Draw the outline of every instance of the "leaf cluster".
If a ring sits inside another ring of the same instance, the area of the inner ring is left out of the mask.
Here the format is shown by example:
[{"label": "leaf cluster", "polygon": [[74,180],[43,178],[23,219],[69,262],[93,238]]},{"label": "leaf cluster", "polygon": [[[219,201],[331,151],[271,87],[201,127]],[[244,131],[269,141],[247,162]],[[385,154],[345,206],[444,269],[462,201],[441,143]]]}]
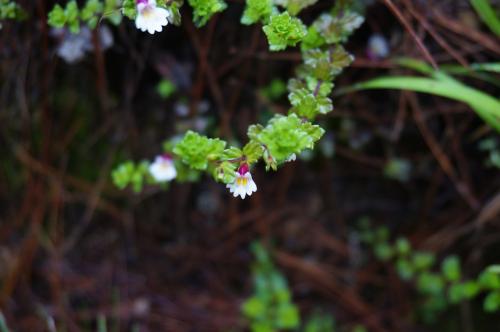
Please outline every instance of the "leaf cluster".
[{"label": "leaf cluster", "polygon": [[295,46],[305,37],[307,30],[305,26],[300,19],[293,17],[287,12],[284,12],[280,14],[272,15],[268,23],[262,28],[267,37],[269,44],[269,49],[273,51],[285,50],[288,46]]},{"label": "leaf cluster", "polygon": [[243,314],[248,321],[252,332],[267,332],[291,330],[295,331],[312,332],[333,332],[337,331],[366,332],[366,329],[361,325],[356,325],[352,328],[338,327],[333,316],[324,313],[319,310],[314,310],[307,320],[301,324],[301,320],[300,313],[297,306],[292,301],[292,293],[285,277],[277,268],[272,261],[269,251],[259,242],[255,242],[250,246],[255,258],[252,267],[253,289],[253,294],[242,303],[241,309]]},{"label": "leaf cluster", "polygon": [[0,0],[0,20],[20,20],[24,19],[27,15],[25,11],[21,8],[21,6],[14,1],[10,0]]},{"label": "leaf cluster", "polygon": [[300,315],[297,306],[291,301],[291,293],[285,278],[275,267],[271,260],[269,254],[261,244],[257,242],[252,245],[252,250],[255,257],[255,261],[252,266],[253,281],[254,287],[254,294],[242,304],[242,311],[244,315],[250,322],[252,331],[273,331],[293,329],[297,328],[300,324]]},{"label": "leaf cluster", "polygon": [[424,319],[430,322],[434,321],[438,313],[443,311],[453,304],[457,304],[474,298],[482,293],[486,293],[483,303],[483,309],[487,312],[493,312],[500,311],[500,266],[489,266],[474,279],[463,278],[460,258],[455,255],[446,256],[442,261],[439,268],[435,268],[436,256],[431,252],[413,250],[408,240],[402,236],[391,243],[389,241],[389,231],[385,226],[373,230],[366,220],[361,226],[360,237],[362,241],[372,247],[376,258],[382,261],[392,261],[400,278],[406,281],[412,281],[424,299],[421,310]]},{"label": "leaf cluster", "polygon": [[246,6],[243,15],[241,19],[241,23],[247,25],[253,24],[259,22],[268,23],[271,14],[275,13],[276,9],[273,4],[273,0],[246,0]]},{"label": "leaf cluster", "polygon": [[196,26],[200,27],[206,24],[213,15],[226,9],[227,5],[223,0],[188,0],[189,5],[193,8],[193,20]]},{"label": "leaf cluster", "polygon": [[318,2],[318,0],[275,0],[275,3],[286,9],[291,15],[295,16],[301,11],[307,7],[308,7]]},{"label": "leaf cluster", "polygon": [[116,25],[120,24],[122,17],[119,8],[121,4],[121,0],[87,0],[81,9],[79,8],[77,2],[74,0],[68,2],[64,8],[57,3],[48,14],[48,24],[53,27],[58,28],[68,27],[72,33],[79,33],[81,24],[86,24],[89,28],[94,29],[101,18],[106,18],[112,23]]}]

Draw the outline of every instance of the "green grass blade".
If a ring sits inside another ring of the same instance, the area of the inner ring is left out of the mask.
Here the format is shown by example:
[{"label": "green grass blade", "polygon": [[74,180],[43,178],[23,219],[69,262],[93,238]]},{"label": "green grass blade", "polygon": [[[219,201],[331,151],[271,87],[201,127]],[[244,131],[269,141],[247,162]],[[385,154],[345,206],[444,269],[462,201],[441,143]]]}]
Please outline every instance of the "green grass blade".
[{"label": "green grass blade", "polygon": [[445,80],[457,83],[460,83],[456,79],[441,70],[437,71],[425,62],[416,59],[410,58],[399,58],[394,61],[399,65],[402,66],[433,77],[438,80]]},{"label": "green grass blade", "polygon": [[1,311],[0,314],[0,332],[9,332],[9,329],[8,329],[4,315],[3,315]]},{"label": "green grass blade", "polygon": [[477,13],[483,21],[496,35],[500,36],[500,20],[497,16],[494,10],[488,0],[470,0],[471,4],[474,8]]},{"label": "green grass blade", "polygon": [[97,319],[97,331],[100,332],[107,332],[107,326],[106,317],[102,314],[100,314]]},{"label": "green grass blade", "polygon": [[473,88],[461,84],[456,81],[417,77],[393,76],[395,77],[382,77],[355,85],[342,91],[342,93],[359,90],[370,89],[389,89],[406,90],[436,95],[452,99],[466,103],[486,122],[495,129],[500,132],[500,100]]}]

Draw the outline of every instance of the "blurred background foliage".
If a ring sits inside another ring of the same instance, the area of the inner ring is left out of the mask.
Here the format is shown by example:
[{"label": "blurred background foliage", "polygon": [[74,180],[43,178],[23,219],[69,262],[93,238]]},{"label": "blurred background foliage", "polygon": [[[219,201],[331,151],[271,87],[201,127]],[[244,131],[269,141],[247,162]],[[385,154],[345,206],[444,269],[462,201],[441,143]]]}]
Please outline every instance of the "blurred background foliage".
[{"label": "blurred background foliage", "polygon": [[[244,139],[249,123],[264,123],[275,114],[288,112],[286,83],[302,59],[296,47],[277,53],[269,53],[266,35],[259,26],[240,25],[245,1],[227,1],[227,8],[197,29],[190,8],[182,7],[182,24],[153,36],[142,34],[128,21],[115,26],[112,17],[89,28],[80,26],[78,36],[47,26],[47,14],[56,1],[0,0],[0,331],[349,331],[496,331],[500,323],[500,230],[500,139],[498,135],[499,58],[498,25],[499,2],[494,0],[363,1],[365,22],[344,47],[357,59],[335,82],[334,111],[319,120],[327,131],[314,152],[307,151],[275,173],[266,173],[261,166],[254,175],[260,190],[246,201],[232,199],[223,186],[195,172],[184,171],[182,183],[154,187],[141,177],[141,160],[149,160],[188,129],[236,143]],[[323,0],[299,13],[307,25],[335,2]],[[122,192],[113,185],[131,180],[132,185]],[[135,165],[122,164],[125,160],[139,160]],[[124,170],[110,174],[121,163]]]}]

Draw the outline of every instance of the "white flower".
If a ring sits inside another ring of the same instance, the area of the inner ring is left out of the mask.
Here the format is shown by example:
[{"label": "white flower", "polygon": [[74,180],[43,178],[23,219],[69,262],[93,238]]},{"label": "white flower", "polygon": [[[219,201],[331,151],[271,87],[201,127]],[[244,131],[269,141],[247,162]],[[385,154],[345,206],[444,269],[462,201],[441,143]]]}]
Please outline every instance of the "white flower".
[{"label": "white flower", "polygon": [[170,12],[166,8],[157,7],[156,0],[136,0],[138,13],[135,22],[137,28],[144,32],[146,31],[152,34],[162,31],[162,27],[168,25],[168,17],[170,16]]},{"label": "white flower", "polygon": [[175,168],[174,163],[172,159],[169,155],[161,155],[156,157],[154,162],[150,165],[149,170],[150,173],[156,181],[160,182],[169,181],[173,179],[177,176],[177,172]]},{"label": "white flower", "polygon": [[[92,41],[92,31],[84,25],[76,35],[65,29],[51,29],[50,35],[60,40],[57,49],[57,55],[63,59],[67,63],[72,64],[81,61],[85,56],[87,52],[94,51],[94,45]],[[98,28],[98,36],[101,50],[105,51],[113,45],[113,36],[110,30],[107,26],[104,25]]]},{"label": "white flower", "polygon": [[367,50],[367,54],[370,59],[377,60],[384,59],[389,55],[390,51],[389,45],[387,39],[383,35],[379,34],[374,34],[369,38]]},{"label": "white flower", "polygon": [[252,178],[251,174],[249,171],[249,166],[246,164],[242,164],[236,173],[236,177],[233,183],[225,185],[230,191],[234,197],[240,196],[243,200],[246,196],[246,195],[251,196],[252,193],[257,191],[257,187],[255,183]]}]

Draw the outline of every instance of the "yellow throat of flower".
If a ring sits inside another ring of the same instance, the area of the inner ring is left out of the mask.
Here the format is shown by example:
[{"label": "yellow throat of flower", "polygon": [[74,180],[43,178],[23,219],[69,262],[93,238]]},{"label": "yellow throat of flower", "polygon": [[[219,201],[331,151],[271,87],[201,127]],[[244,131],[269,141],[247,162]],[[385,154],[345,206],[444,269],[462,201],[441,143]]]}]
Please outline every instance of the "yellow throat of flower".
[{"label": "yellow throat of flower", "polygon": [[248,182],[248,178],[244,177],[237,177],[236,182],[237,185],[240,186],[246,186]]}]

